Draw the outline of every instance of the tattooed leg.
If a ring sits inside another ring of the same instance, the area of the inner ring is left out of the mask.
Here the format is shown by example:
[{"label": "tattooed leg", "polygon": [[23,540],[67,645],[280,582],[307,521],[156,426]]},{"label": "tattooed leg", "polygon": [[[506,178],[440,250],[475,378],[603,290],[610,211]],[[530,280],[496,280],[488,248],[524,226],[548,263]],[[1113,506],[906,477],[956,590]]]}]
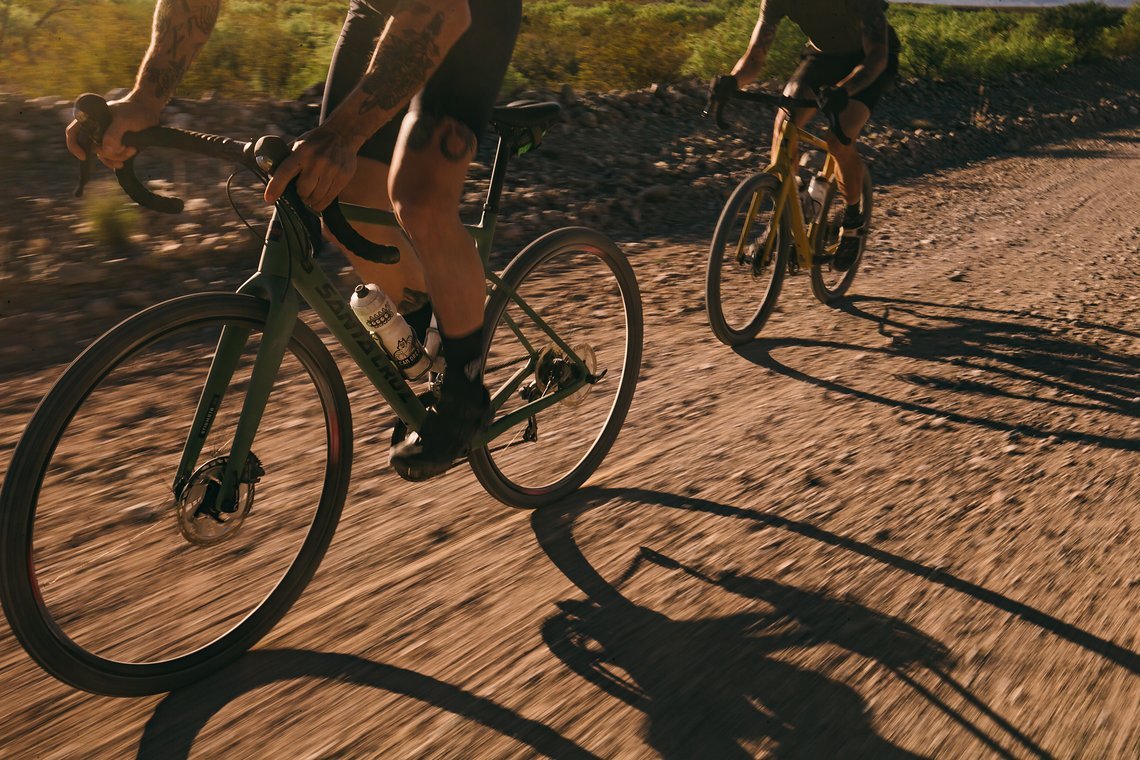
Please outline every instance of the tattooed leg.
[{"label": "tattooed leg", "polygon": [[482,326],[484,293],[484,271],[472,238],[461,224],[458,211],[468,167],[475,150],[475,136],[468,127],[452,117],[436,117],[414,110],[406,120],[395,152],[390,190],[395,211],[423,264],[433,306],[444,336],[467,336]]},{"label": "tattooed leg", "polygon": [[418,113],[409,132],[407,146],[409,150],[418,151],[427,150],[435,141],[442,156],[454,163],[469,163],[477,148],[477,138],[468,126],[452,118],[441,119],[425,113]]},{"label": "tattooed leg", "polygon": [[[362,282],[377,284],[395,301],[408,300],[408,293],[426,293],[427,287],[420,262],[406,236],[398,228],[352,222],[353,226],[365,237],[374,242],[396,246],[402,251],[399,263],[388,265],[368,261],[357,256],[338,244],[347,259],[352,265]],[[385,163],[358,156],[356,172],[349,184],[341,193],[341,199],[348,203],[390,210],[392,205],[388,195],[389,167]],[[400,311],[404,311],[402,301]],[[330,238],[336,240],[326,231]]]}]

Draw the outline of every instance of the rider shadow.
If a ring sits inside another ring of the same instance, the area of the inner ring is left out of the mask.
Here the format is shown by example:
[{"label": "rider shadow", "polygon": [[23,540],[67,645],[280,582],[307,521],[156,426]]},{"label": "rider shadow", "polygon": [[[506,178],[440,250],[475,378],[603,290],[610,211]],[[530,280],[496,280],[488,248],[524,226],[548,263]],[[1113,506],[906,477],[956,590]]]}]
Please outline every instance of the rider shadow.
[{"label": "rider shadow", "polygon": [[[542,634],[551,651],[587,681],[646,714],[648,744],[665,758],[750,757],[742,743],[759,744],[779,757],[917,757],[876,734],[864,698],[852,688],[817,671],[795,665],[778,657],[781,652],[833,645],[876,662],[906,682],[999,754],[1005,754],[1000,745],[915,680],[911,672],[926,668],[1034,751],[1036,747],[944,673],[951,660],[947,648],[904,622],[823,592],[808,591],[767,579],[689,567],[644,546],[617,582],[606,581],[587,561],[571,535],[576,517],[608,500],[598,489],[588,489],[578,501],[587,505],[560,512],[536,512],[531,522],[539,543],[556,566],[588,596],[585,600],[557,602],[560,612],[545,622]],[[678,621],[628,600],[617,588],[650,565],[719,588],[755,603],[758,610],[720,617]]]},{"label": "rider shadow", "polygon": [[[331,683],[364,686],[408,697],[453,713],[512,738],[535,753],[556,758],[588,759],[597,757],[543,723],[526,718],[489,699],[475,695],[451,684],[405,669],[345,654],[283,649],[255,651],[244,656],[233,665],[163,699],[144,728],[137,755],[140,760],[173,760],[190,757],[195,739],[209,721],[228,705],[246,694],[278,682],[319,679]],[[291,705],[283,704],[280,709],[292,715]]]},{"label": "rider shadow", "polygon": [[[742,356],[767,369],[831,391],[920,414],[1037,438],[1055,437],[1061,440],[1131,451],[1140,450],[1140,439],[992,419],[939,408],[927,404],[892,398],[810,375],[775,359],[772,351],[788,347],[822,347],[922,360],[943,371],[939,373],[912,372],[896,376],[908,384],[958,395],[967,394],[1118,416],[1130,421],[1140,418],[1140,355],[1131,355],[1057,335],[1048,326],[1050,320],[1007,311],[895,298],[859,296],[837,304],[847,314],[876,324],[879,333],[891,339],[885,348],[818,340],[791,338],[761,339],[737,350]],[[1071,326],[1101,331],[1140,341],[1140,334],[1121,328],[1077,321]]]},{"label": "rider shadow", "polygon": [[[877,663],[999,757],[1014,757],[1007,748],[1011,743],[1030,756],[1047,757],[1051,755],[948,673],[953,660],[945,646],[901,620],[879,613],[855,601],[735,572],[719,572],[686,565],[644,546],[618,579],[611,584],[590,565],[572,535],[579,516],[615,500],[757,522],[871,558],[893,568],[978,599],[1100,655],[1130,672],[1140,673],[1140,655],[1009,598],[939,570],[833,533],[770,513],[651,490],[585,488],[559,508],[535,512],[531,523],[540,545],[556,567],[586,595],[586,600],[558,602],[560,613],[546,621],[542,631],[549,648],[573,670],[609,694],[646,713],[648,741],[664,758],[749,757],[740,741],[760,742],[776,757],[915,757],[876,734],[861,695],[844,684],[774,657],[781,651],[827,646],[838,647]],[[655,565],[762,605],[761,611],[697,620],[675,620],[629,601],[618,589],[646,566]],[[951,693],[1004,736],[1003,742],[923,683],[933,679],[943,694]]]}]

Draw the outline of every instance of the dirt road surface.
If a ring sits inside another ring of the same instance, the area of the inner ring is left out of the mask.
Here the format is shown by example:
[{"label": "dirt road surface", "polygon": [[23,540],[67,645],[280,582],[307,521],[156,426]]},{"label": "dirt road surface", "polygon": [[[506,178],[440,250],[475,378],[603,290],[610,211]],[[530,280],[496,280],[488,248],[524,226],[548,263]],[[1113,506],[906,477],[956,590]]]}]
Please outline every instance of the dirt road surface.
[{"label": "dirt road surface", "polygon": [[[354,479],[338,533],[313,583],[275,631],[238,664],[179,694],[132,700],[93,697],[44,676],[0,623],[0,758],[88,758],[744,757],[1140,758],[1140,131],[1132,129],[1064,142],[878,189],[878,230],[851,299],[835,310],[812,301],[806,275],[788,279],[779,309],[758,341],[733,352],[711,338],[702,305],[705,240],[648,240],[626,246],[644,292],[646,362],[628,422],[607,461],[579,494],[540,514],[512,511],[486,496],[465,467],[420,487],[401,482],[386,466],[386,423],[346,362],[357,427]],[[58,368],[6,378],[0,432],[0,467]]]}]

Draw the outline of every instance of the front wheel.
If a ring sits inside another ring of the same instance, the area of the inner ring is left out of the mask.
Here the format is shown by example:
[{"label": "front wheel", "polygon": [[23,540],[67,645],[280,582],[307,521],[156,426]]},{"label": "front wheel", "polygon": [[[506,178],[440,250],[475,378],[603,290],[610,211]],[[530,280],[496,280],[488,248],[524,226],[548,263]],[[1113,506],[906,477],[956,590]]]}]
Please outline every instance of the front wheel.
[{"label": "front wheel", "polygon": [[[114,696],[136,696],[172,690],[204,677],[250,648],[285,614],[312,576],[331,539],[346,495],[352,458],[351,419],[344,384],[322,340],[297,319],[240,480],[230,499],[219,498],[219,483],[269,309],[265,300],[239,294],[203,294],[167,301],[130,318],[96,341],[68,368],[38,408],[17,447],[0,496],[0,598],[17,639],[47,672],[78,689]],[[173,484],[191,428],[207,436],[188,480]],[[228,381],[204,402],[205,415],[194,420],[207,375],[218,353]],[[230,352],[217,350],[225,328]]]},{"label": "front wheel", "polygon": [[858,255],[851,267],[845,272],[834,270],[830,262],[838,247],[840,229],[847,202],[835,183],[831,183],[824,200],[820,216],[823,225],[816,234],[811,271],[811,282],[813,294],[822,303],[831,303],[843,297],[852,285],[862,261],[868,233],[871,229],[873,205],[872,182],[869,170],[865,168],[861,202],[865,233],[861,240]]},{"label": "front wheel", "polygon": [[[472,450],[469,460],[476,477],[489,493],[510,506],[535,509],[564,497],[580,486],[594,472],[613,445],[630,407],[639,373],[642,353],[643,319],[640,292],[630,264],[614,243],[598,232],[584,228],[566,228],[549,233],[528,246],[509,264],[486,306],[487,345],[483,377],[496,405],[496,421],[515,414],[515,424],[483,447]],[[524,406],[562,392],[564,397],[532,415],[519,411]],[[536,316],[550,328],[545,331]]]},{"label": "front wheel", "polygon": [[750,341],[759,333],[775,308],[786,272],[791,240],[783,212],[777,219],[776,206],[781,187],[780,177],[765,173],[746,178],[734,191],[727,202],[718,221],[710,249],[706,279],[706,307],[712,332],[724,344],[734,346]]}]

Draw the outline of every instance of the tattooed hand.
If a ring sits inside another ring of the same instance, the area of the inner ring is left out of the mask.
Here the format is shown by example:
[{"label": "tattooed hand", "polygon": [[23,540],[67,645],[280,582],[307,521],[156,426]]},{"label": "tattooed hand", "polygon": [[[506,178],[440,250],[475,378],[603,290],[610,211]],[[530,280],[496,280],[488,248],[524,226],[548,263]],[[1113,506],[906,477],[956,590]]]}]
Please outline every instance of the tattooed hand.
[{"label": "tattooed hand", "polygon": [[353,176],[356,166],[356,148],[340,133],[326,124],[318,127],[302,136],[293,146],[293,152],[278,168],[266,188],[264,196],[266,202],[270,204],[277,202],[292,178],[298,177],[297,189],[302,201],[311,209],[318,212],[322,211],[337,197]]},{"label": "tattooed hand", "polygon": [[[148,103],[139,103],[127,98],[109,104],[112,116],[112,122],[105,132],[101,145],[96,146],[97,157],[110,169],[117,169],[136,152],[134,148],[128,148],[122,145],[123,136],[129,132],[136,132],[158,124],[159,118],[158,112]],[[69,151],[80,160],[86,159],[86,154],[81,145],[79,125],[73,120],[66,129],[66,140]]]}]

